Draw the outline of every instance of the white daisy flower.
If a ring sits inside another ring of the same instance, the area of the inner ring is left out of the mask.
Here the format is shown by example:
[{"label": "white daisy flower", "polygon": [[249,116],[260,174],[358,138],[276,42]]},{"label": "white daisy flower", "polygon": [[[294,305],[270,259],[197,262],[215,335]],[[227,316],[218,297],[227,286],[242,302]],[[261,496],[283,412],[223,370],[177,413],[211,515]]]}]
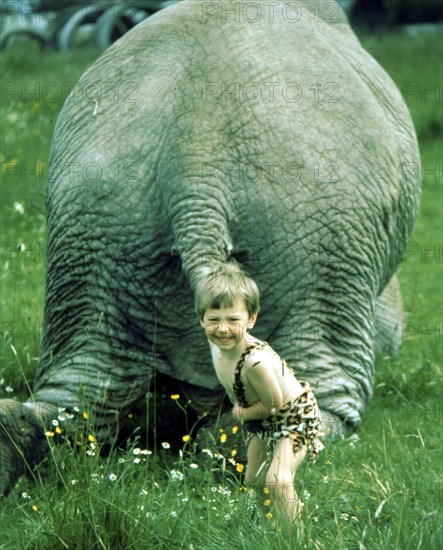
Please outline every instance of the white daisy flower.
[{"label": "white daisy flower", "polygon": [[25,210],[23,204],[19,202],[14,202],[13,205],[14,210],[19,214],[24,214]]}]

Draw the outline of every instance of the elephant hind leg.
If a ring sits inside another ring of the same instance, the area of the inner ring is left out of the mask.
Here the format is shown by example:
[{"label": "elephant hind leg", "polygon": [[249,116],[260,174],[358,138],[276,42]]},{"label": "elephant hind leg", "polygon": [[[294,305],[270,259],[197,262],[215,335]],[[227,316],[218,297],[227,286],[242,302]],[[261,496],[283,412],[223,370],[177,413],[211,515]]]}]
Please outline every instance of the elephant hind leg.
[{"label": "elephant hind leg", "polygon": [[400,287],[397,277],[394,275],[382,293],[378,298],[376,303],[375,322],[376,335],[375,342],[375,353],[377,356],[382,355],[395,355],[398,351],[402,341],[403,309]]}]

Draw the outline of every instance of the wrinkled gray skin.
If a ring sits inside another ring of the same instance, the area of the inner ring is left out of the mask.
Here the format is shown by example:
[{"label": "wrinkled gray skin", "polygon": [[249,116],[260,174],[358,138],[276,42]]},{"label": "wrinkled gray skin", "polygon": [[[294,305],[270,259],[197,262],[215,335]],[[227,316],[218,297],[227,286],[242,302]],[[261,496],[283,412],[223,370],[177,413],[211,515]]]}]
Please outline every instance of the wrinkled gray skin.
[{"label": "wrinkled gray skin", "polygon": [[[3,411],[2,475],[0,488],[4,493],[22,470],[18,447],[30,465],[38,459],[42,433],[34,425],[54,417],[58,406],[71,408],[79,404],[79,390],[90,405],[99,436],[106,438],[147,391],[156,372],[170,376],[177,391],[191,398],[198,412],[220,403],[220,387],[213,370],[208,345],[193,311],[193,287],[202,266],[236,258],[257,282],[262,292],[261,313],[255,335],[268,341],[314,389],[326,420],[325,427],[333,432],[342,424],[355,429],[372,394],[375,352],[392,353],[399,346],[402,316],[400,292],[394,274],[416,219],[420,190],[416,136],[402,97],[388,76],[361,46],[339,11],[331,15],[331,2],[325,2],[322,21],[309,11],[310,1],[293,6],[282,18],[282,6],[276,7],[272,23],[263,3],[263,15],[255,24],[228,14],[223,22],[221,4],[210,4],[219,14],[202,17],[203,2],[184,2],[160,12],[135,28],[102,55],[85,74],[61,112],[55,129],[51,160],[52,173],[47,190],[48,232],[46,297],[43,340],[32,399],[25,406],[7,401]],[[223,84],[233,89],[241,85],[241,96],[221,92]],[[258,87],[261,92],[258,102],[252,99]]]}]

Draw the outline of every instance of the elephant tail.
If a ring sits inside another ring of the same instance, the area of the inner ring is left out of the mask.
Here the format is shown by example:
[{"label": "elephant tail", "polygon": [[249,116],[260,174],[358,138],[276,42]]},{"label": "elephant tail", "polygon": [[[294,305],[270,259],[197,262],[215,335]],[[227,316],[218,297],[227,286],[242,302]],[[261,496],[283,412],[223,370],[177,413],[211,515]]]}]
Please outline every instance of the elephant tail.
[{"label": "elephant tail", "polygon": [[185,177],[181,182],[170,181],[163,194],[163,200],[171,227],[174,241],[174,247],[181,259],[182,268],[194,290],[199,280],[210,270],[218,265],[227,263],[233,249],[233,244],[229,229],[229,212],[233,212],[230,189],[223,189],[218,182],[201,181],[198,177]]}]

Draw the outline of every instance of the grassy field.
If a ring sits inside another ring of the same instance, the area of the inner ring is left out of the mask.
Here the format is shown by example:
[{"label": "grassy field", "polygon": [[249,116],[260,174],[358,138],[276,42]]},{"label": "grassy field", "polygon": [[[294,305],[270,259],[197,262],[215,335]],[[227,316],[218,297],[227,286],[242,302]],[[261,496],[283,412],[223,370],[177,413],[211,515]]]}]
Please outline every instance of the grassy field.
[{"label": "grassy field", "polygon": [[[396,81],[412,113],[419,138],[424,171],[421,213],[399,272],[406,310],[404,343],[398,356],[378,359],[374,397],[358,433],[329,445],[313,466],[304,463],[298,476],[298,490],[306,505],[300,524],[278,532],[257,511],[257,498],[242,486],[242,475],[230,432],[215,447],[197,452],[193,438],[183,442],[182,453],[176,454],[165,446],[149,451],[136,433],[124,448],[100,458],[85,414],[81,410],[75,449],[67,442],[51,446],[51,455],[34,473],[34,478],[22,478],[7,499],[0,502],[0,549],[145,549],[150,547],[200,549],[362,549],[436,550],[442,547],[442,486],[441,309],[442,305],[441,264],[442,180],[441,165],[441,40],[434,35],[410,37],[394,32],[380,37],[362,37],[363,43]],[[2,54],[1,155],[2,252],[1,293],[2,327],[0,397],[27,398],[26,378],[31,384],[38,354],[43,301],[45,241],[44,187],[51,136],[56,116],[72,84],[97,55],[93,50],[63,55],[47,52],[41,57],[31,49],[16,49]],[[48,440],[63,439],[63,416]],[[182,398],[170,401],[180,415],[187,415]],[[440,99],[431,93],[440,85]]]}]

